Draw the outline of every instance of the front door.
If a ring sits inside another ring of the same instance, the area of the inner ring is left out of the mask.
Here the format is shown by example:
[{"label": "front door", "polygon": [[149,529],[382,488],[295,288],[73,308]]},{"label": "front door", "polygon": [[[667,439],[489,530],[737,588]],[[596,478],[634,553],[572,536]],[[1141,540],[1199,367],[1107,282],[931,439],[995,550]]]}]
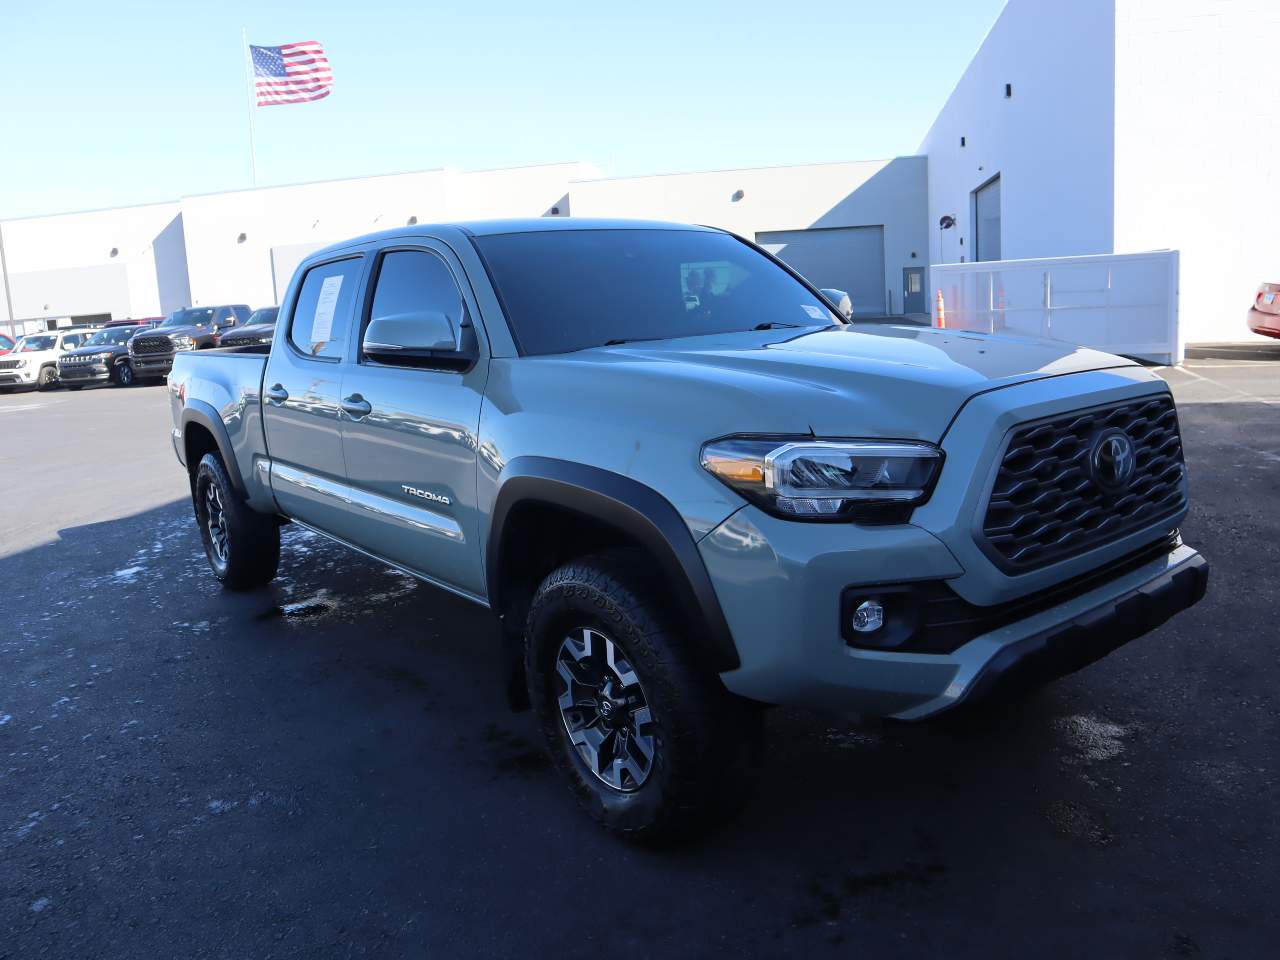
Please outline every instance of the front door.
[{"label": "front door", "polygon": [[924,269],[920,267],[903,268],[903,314],[922,314],[927,312],[924,288]]},{"label": "front door", "polygon": [[[484,339],[474,328],[479,342],[480,360],[465,371],[373,362],[360,353],[343,380],[343,440],[352,507],[348,521],[359,527],[360,547],[469,595],[484,595],[477,509],[477,434],[488,363]],[[460,264],[445,245],[424,239],[406,247],[383,250],[374,266],[374,291],[368,319],[427,310],[446,314],[457,328],[469,326],[478,312]]]},{"label": "front door", "polygon": [[347,347],[353,330],[356,303],[365,259],[355,256],[319,264],[308,269],[294,297],[285,329],[271,353],[263,385],[263,414],[272,489],[281,510],[288,516],[328,532],[336,532],[342,520],[347,492],[340,422],[340,402]]}]

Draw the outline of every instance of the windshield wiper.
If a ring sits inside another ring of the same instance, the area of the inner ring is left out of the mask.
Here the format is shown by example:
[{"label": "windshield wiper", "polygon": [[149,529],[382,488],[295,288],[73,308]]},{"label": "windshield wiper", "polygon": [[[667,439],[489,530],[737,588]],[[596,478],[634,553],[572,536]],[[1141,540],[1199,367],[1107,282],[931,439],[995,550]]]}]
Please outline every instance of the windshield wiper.
[{"label": "windshield wiper", "polygon": [[760,331],[782,328],[797,328],[801,325],[798,324],[782,322],[762,322],[753,327],[753,330]]},{"label": "windshield wiper", "polygon": [[637,342],[642,342],[663,339],[658,337],[636,337],[632,338],[616,338],[605,341],[604,346],[610,346],[619,345]]}]

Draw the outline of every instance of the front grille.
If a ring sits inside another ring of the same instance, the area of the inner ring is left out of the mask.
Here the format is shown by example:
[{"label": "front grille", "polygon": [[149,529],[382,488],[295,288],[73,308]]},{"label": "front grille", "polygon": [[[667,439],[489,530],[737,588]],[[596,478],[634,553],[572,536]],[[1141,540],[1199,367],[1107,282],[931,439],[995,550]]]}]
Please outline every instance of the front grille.
[{"label": "front grille", "polygon": [[17,369],[20,361],[16,359],[11,360],[0,360],[0,369]]},{"label": "front grille", "polygon": [[[1180,512],[1186,505],[1183,459],[1176,410],[1168,395],[1075,413],[1018,427],[1010,434],[989,499],[979,543],[1004,571],[1019,573],[1072,557]],[[1121,429],[1134,444],[1136,467],[1129,485],[1117,492],[1109,491],[1094,481],[1088,461],[1093,442],[1102,430]]]},{"label": "front grille", "polygon": [[168,337],[135,337],[129,342],[130,352],[137,354],[165,354],[173,352],[173,345]]}]

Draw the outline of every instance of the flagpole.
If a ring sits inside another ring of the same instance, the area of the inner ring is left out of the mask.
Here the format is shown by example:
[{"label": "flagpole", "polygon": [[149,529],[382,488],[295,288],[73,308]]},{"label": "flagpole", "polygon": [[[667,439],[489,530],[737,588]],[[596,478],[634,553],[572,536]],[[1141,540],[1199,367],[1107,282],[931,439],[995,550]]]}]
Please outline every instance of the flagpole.
[{"label": "flagpole", "polygon": [[256,143],[254,114],[255,106],[252,61],[247,40],[247,29],[242,27],[242,44],[246,69],[247,105],[249,124],[249,132],[253,186],[257,187]]}]

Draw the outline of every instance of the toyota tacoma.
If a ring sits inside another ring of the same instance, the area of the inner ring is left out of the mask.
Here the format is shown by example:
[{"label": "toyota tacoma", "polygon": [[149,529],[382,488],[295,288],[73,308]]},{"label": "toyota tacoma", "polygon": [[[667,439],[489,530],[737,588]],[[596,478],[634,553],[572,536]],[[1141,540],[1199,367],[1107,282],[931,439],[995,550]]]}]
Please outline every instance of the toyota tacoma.
[{"label": "toyota tacoma", "polygon": [[757,757],[764,705],[795,705],[914,720],[1080,668],[1198,602],[1207,586],[1208,564],[1178,533],[1189,504],[1177,413],[1167,384],[1130,360],[1058,343],[906,325],[857,325],[840,316],[838,292],[826,295],[756,245],[720,230],[671,224],[567,218],[419,226],[367,236],[311,254],[298,268],[284,299],[273,343],[176,356],[169,382],[175,452],[187,471],[202,543],[215,576],[232,590],[263,586],[277,573],[281,523],[292,521],[491,610],[500,620],[552,758],[586,811],[628,837],[660,837],[720,815],[740,798]]}]

